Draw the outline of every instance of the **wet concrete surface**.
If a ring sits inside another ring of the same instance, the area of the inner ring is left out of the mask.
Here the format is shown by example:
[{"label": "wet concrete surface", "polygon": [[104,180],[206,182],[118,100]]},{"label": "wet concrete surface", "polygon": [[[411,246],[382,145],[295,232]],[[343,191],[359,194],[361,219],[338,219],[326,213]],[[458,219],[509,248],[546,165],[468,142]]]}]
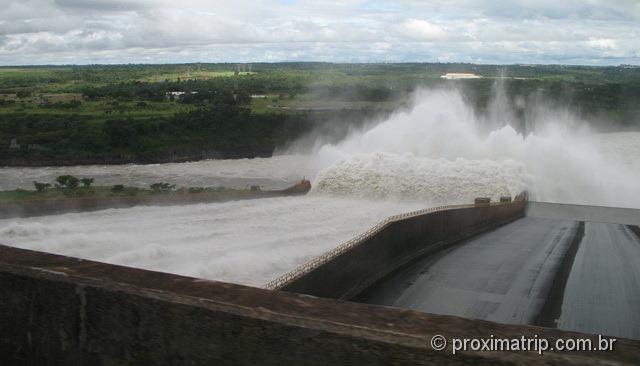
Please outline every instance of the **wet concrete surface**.
[{"label": "wet concrete surface", "polygon": [[524,218],[465,242],[435,257],[426,258],[414,264],[371,289],[358,300],[365,302],[407,308],[438,314],[463,316],[468,318],[489,320],[512,324],[529,324],[534,322],[546,300],[554,278],[577,228],[577,222],[539,218]]},{"label": "wet concrete surface", "polygon": [[564,295],[561,315],[558,321],[558,328],[568,330],[609,335],[629,338],[640,339],[640,239],[627,225],[587,222],[585,226],[585,235],[576,255],[569,277]]},{"label": "wet concrete surface", "polygon": [[[566,205],[543,204],[530,206],[526,217],[474,238],[448,250],[416,262],[371,288],[357,299],[362,302],[413,309],[431,313],[494,321],[511,324],[537,324],[543,309],[548,307],[553,294],[551,289],[560,286],[560,311],[557,319],[546,325],[566,330],[636,339],[640,339],[640,229],[636,220],[639,210]],[[577,234],[580,220],[584,220],[584,236],[579,241],[577,252],[571,253],[568,249]],[[563,271],[568,271],[568,276],[558,281]],[[564,257],[576,255],[569,261]]]}]

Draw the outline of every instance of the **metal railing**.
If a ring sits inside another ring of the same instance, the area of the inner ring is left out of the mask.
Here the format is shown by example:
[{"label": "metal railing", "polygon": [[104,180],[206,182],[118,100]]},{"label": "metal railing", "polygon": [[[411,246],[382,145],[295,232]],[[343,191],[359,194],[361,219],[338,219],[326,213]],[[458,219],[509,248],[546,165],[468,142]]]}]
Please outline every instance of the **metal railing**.
[{"label": "metal railing", "polygon": [[[365,232],[312,259],[293,270],[265,284],[263,288],[274,290],[280,289],[285,285],[299,278],[329,261],[359,245],[378,233],[393,222],[430,213],[454,209],[474,207],[474,204],[464,204],[462,205],[453,205],[439,206],[396,215],[387,218],[377,224]],[[494,205],[505,203],[495,203]]]}]

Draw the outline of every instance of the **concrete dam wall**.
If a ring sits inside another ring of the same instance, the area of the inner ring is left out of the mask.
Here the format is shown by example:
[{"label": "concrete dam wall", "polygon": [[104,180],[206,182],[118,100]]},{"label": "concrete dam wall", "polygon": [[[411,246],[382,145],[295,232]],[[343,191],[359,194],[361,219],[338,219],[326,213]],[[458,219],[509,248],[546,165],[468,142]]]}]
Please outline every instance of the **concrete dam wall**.
[{"label": "concrete dam wall", "polygon": [[490,335],[504,338],[543,337],[551,342],[580,336],[597,342],[597,336],[526,326],[517,326],[354,303],[186,277],[101,263],[39,252],[0,246],[0,364],[5,365],[360,365],[456,365],[460,364],[497,365],[631,365],[640,362],[640,342],[620,339],[616,343],[614,352],[547,352],[543,355],[518,351],[488,352],[461,351],[452,356],[450,346],[445,351],[436,351],[429,346],[431,339],[438,334],[448,338],[486,338]]},{"label": "concrete dam wall", "polygon": [[438,251],[467,238],[520,218],[524,216],[526,203],[523,198],[514,201],[492,204],[479,200],[476,205],[469,205],[442,207],[391,217],[368,232],[268,284],[267,288],[337,299],[351,299],[376,282],[413,260]]}]

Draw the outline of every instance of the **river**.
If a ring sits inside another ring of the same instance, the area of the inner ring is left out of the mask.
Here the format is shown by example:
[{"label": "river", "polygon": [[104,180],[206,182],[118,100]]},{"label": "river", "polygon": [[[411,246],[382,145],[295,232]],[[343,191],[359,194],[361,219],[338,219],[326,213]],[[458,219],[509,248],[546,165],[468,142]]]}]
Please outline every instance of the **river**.
[{"label": "river", "polygon": [[1,189],[29,188],[33,181],[51,182],[58,174],[94,177],[99,185],[121,184],[143,186],[156,182],[167,182],[183,186],[222,186],[240,188],[256,184],[266,188],[283,188],[305,177],[312,180],[314,189],[306,196],[165,207],[141,207],[18,219],[0,220],[0,242],[5,244],[124,265],[210,279],[260,286],[358,234],[390,215],[442,204],[468,203],[480,195],[494,199],[528,190],[533,200],[640,208],[640,132],[599,134],[577,128],[572,120],[546,116],[547,127],[523,137],[509,126],[499,126],[488,132],[478,130],[479,121],[461,97],[452,91],[436,91],[421,97],[412,111],[400,113],[377,125],[354,133],[338,144],[319,144],[305,152],[287,151],[271,158],[231,160],[208,160],[196,162],[148,165],[92,166],[30,168],[0,168]]}]

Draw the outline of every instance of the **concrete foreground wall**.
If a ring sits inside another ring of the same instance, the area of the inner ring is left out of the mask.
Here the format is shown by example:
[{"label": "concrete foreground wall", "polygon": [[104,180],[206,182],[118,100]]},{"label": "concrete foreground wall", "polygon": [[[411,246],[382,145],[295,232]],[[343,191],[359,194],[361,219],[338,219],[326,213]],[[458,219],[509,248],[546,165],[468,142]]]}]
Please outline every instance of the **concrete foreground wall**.
[{"label": "concrete foreground wall", "polygon": [[595,337],[545,328],[507,325],[334,300],[173,275],[0,246],[0,365],[337,365],[527,365],[638,364],[640,360],[640,341],[618,340],[614,352],[535,353],[531,352],[462,352],[454,356],[450,351],[436,351],[429,347],[430,340],[436,333],[449,338],[530,337],[536,334],[551,341],[562,338]]},{"label": "concrete foreground wall", "polygon": [[392,221],[381,230],[363,240],[340,254],[330,258],[314,268],[296,276],[277,288],[281,290],[335,299],[351,299],[382,278],[415,259],[438,251],[469,237],[515,220],[524,216],[526,202],[522,201],[491,205],[473,206],[435,211]]}]

